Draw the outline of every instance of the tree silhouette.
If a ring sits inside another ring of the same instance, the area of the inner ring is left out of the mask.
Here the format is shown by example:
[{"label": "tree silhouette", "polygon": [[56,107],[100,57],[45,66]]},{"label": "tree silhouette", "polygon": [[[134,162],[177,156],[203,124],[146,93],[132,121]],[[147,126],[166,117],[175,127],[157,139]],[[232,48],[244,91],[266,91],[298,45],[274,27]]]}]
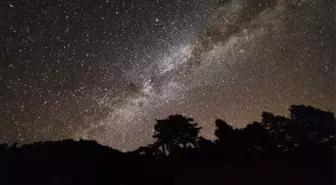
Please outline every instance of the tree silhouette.
[{"label": "tree silhouette", "polygon": [[228,139],[232,139],[233,136],[235,131],[233,127],[224,121],[219,119],[218,119],[215,121],[216,129],[214,133],[215,135],[218,139],[217,141],[222,142],[224,142],[228,140]]},{"label": "tree silhouette", "polygon": [[248,125],[242,130],[243,134],[243,140],[245,144],[246,149],[250,151],[251,152],[257,152],[255,153],[265,152],[271,149],[272,147],[271,137],[270,137],[269,133],[265,127],[261,124],[257,122],[253,122],[253,123]]},{"label": "tree silhouette", "polygon": [[188,118],[181,115],[171,115],[166,119],[160,120],[156,120],[156,125],[154,126],[155,132],[153,136],[156,140],[156,143],[161,144],[162,148],[164,154],[167,155],[167,149],[170,153],[171,152],[173,148],[182,145],[184,149],[186,149],[188,144],[190,144],[194,146],[196,146],[197,136],[198,138],[199,131],[202,127],[197,127],[198,123],[191,123],[194,121],[192,118]]},{"label": "tree silhouette", "polygon": [[335,146],[335,127],[336,123],[335,118],[333,113],[324,111],[314,108],[310,106],[298,105],[293,105],[289,108],[290,114],[290,118],[280,116],[267,112],[262,112],[262,119],[261,123],[268,131],[271,136],[269,139],[273,141],[276,146],[280,149],[284,151],[293,151],[299,148],[311,148],[312,146],[317,144],[324,145],[331,147]]},{"label": "tree silhouette", "polygon": [[288,126],[287,130],[289,135],[292,140],[293,144],[297,145],[301,147],[308,147],[314,144],[319,144],[326,145],[330,147],[335,147],[335,127],[336,123],[335,118],[333,113],[324,111],[314,108],[310,106],[296,105],[292,105],[289,110],[290,110],[290,114],[291,122]]},{"label": "tree silhouette", "polygon": [[197,141],[197,145],[198,149],[202,152],[210,152],[213,148],[213,142],[210,140],[206,139],[203,137],[199,137]]},{"label": "tree silhouette", "polygon": [[239,156],[236,154],[241,154],[242,150],[245,149],[245,143],[243,139],[242,130],[234,128],[223,120],[218,119],[215,121],[216,129],[214,133],[217,138],[215,141],[218,152],[227,155],[237,157]]},{"label": "tree silhouette", "polygon": [[269,139],[272,143],[274,147],[272,151],[277,153],[283,151],[287,151],[291,149],[291,139],[288,134],[287,127],[288,127],[288,123],[290,123],[290,119],[283,116],[275,115],[273,113],[267,112],[262,112],[261,118],[261,123],[269,133],[271,136]]}]

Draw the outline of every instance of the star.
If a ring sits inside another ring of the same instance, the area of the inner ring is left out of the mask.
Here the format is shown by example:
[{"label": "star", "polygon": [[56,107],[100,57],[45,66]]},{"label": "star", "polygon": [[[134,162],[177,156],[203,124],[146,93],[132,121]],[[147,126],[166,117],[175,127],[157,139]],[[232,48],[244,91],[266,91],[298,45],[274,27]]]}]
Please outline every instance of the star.
[{"label": "star", "polygon": [[213,140],[214,119],[221,118],[236,127],[242,127],[260,119],[261,110],[286,115],[290,104],[304,104],[327,110],[333,111],[335,106],[335,93],[334,50],[335,40],[334,7],[325,5],[333,1],[277,0],[266,1],[260,0],[218,1],[186,0],[158,1],[94,1],[90,2],[66,0],[62,2],[16,1],[6,4],[1,16],[0,77],[0,108],[2,115],[0,119],[0,142],[12,143],[16,142],[27,143],[38,141],[68,139],[91,139],[120,150],[127,151],[152,143],[153,126],[156,119],[162,119],[174,114],[183,114],[193,118],[202,126],[201,135]]}]

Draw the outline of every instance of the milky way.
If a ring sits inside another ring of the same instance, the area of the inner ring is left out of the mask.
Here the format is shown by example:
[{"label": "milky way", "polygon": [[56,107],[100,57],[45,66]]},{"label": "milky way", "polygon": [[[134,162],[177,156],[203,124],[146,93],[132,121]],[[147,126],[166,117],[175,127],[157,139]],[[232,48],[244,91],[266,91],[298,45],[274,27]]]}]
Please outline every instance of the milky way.
[{"label": "milky way", "polygon": [[151,143],[155,119],[165,118],[169,115],[178,113],[193,117],[203,127],[202,136],[213,139],[214,120],[220,118],[237,127],[241,127],[255,120],[260,120],[261,111],[269,111],[279,114],[287,114],[287,107],[292,104],[309,104],[325,110],[335,111],[335,3],[330,0],[319,1],[307,0],[223,0],[203,1],[199,0],[143,1],[112,1],[67,0],[46,2],[34,1],[5,1],[0,3],[0,42],[1,68],[0,75],[0,109],[2,114],[0,122],[0,142],[12,142],[27,143],[37,141],[67,139],[91,139],[121,150],[130,150]]}]

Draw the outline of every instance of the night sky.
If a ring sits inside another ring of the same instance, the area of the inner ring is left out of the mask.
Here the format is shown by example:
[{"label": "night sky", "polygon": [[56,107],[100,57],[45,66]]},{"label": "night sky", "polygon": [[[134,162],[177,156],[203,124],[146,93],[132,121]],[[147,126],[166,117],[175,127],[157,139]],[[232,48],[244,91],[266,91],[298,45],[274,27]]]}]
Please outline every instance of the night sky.
[{"label": "night sky", "polygon": [[193,117],[203,128],[202,135],[207,138],[213,138],[214,120],[220,118],[237,127],[242,127],[254,120],[260,120],[261,111],[269,111],[278,114],[286,114],[290,104],[305,104],[331,111],[335,111],[335,4],[333,0],[171,0],[64,0],[54,1],[26,0],[0,1],[0,142],[9,142],[29,143],[37,141],[67,139],[67,138],[96,140],[100,143],[122,150],[132,150],[138,147],[152,142],[154,119],[165,118],[169,115],[178,113]]}]

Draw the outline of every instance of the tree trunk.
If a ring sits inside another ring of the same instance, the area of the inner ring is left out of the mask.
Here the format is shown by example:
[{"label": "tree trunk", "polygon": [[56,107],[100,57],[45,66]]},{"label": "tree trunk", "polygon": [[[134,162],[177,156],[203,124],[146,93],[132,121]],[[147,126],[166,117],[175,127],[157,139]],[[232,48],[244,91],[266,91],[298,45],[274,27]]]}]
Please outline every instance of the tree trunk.
[{"label": "tree trunk", "polygon": [[162,150],[164,154],[165,157],[166,155],[166,150],[165,145],[166,144],[162,143]]}]

